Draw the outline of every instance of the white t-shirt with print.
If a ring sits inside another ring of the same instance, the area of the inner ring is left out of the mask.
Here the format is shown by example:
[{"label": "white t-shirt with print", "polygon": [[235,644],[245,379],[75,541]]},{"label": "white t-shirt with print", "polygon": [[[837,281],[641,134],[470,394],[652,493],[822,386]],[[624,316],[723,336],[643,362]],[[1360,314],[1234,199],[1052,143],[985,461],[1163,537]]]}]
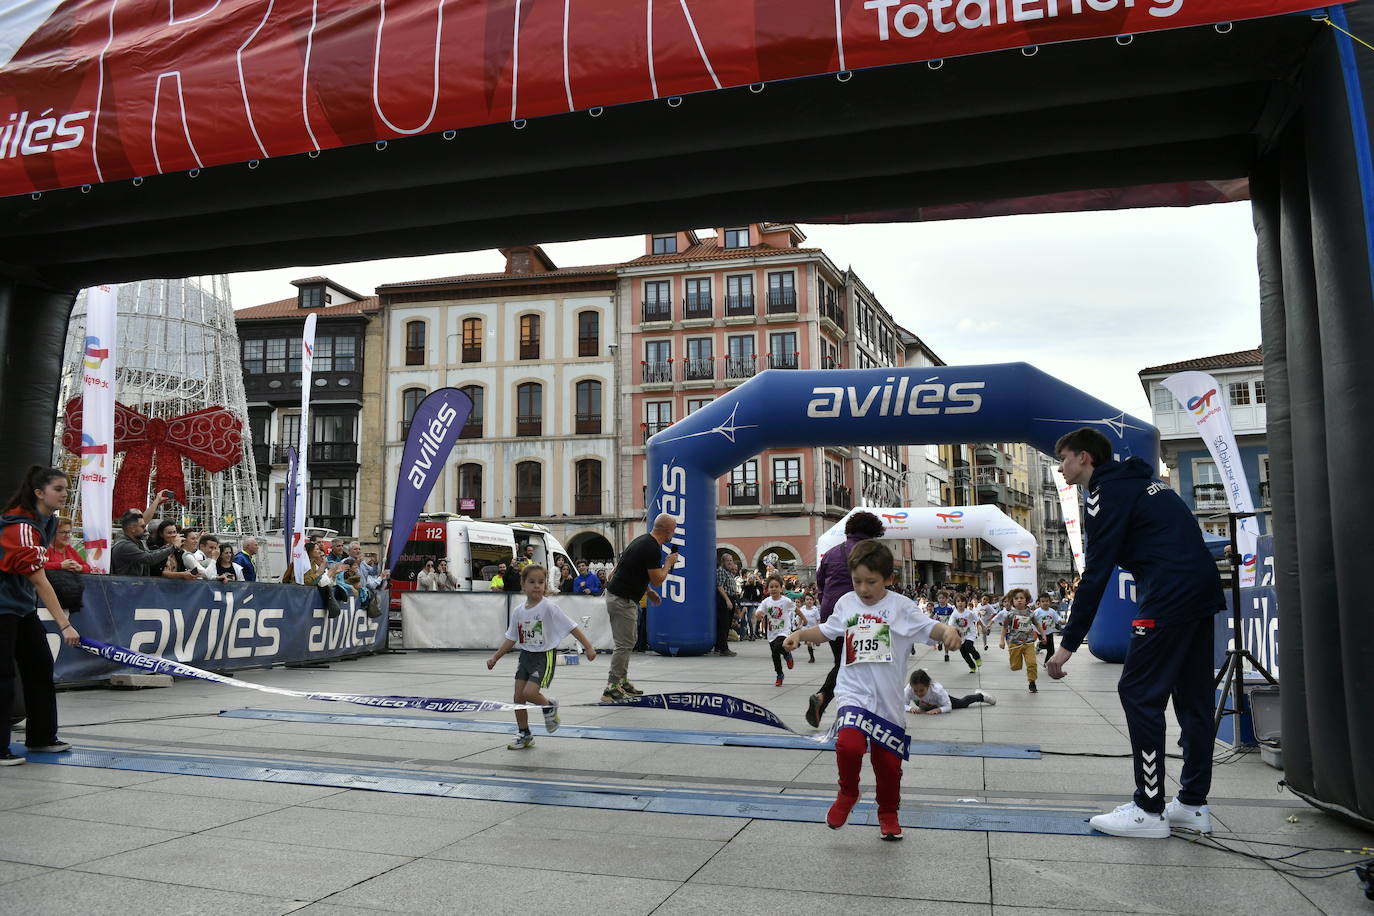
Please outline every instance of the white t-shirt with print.
[{"label": "white t-shirt with print", "polygon": [[1040,628],[1042,632],[1048,633],[1053,631],[1059,620],[1059,614],[1053,607],[1048,608],[1037,608],[1033,615],[1036,623]]},{"label": "white t-shirt with print", "polygon": [[956,609],[947,622],[958,630],[962,641],[973,640],[977,633],[978,616],[975,611],[967,608],[963,610]]},{"label": "white t-shirt with print", "polygon": [[803,604],[797,608],[797,612],[803,620],[805,626],[816,626],[819,622],[819,616],[820,610],[819,606],[814,604],[809,606]]},{"label": "white t-shirt with print", "polygon": [[532,607],[522,603],[512,611],[505,638],[514,641],[519,649],[533,652],[542,652],[555,649],[561,641],[579,626],[556,605],[544,598]]},{"label": "white t-shirt with print", "polygon": [[875,605],[866,605],[856,592],[847,593],[838,600],[830,617],[819,626],[826,639],[846,638],[834,694],[834,709],[848,705],[861,707],[895,723],[903,722],[903,692],[906,659],[915,643],[928,641],[937,622],[921,613],[915,604],[903,595],[888,590]]},{"label": "white t-shirt with print", "polygon": [[796,609],[795,603],[789,598],[784,595],[776,600],[770,597],[765,597],[759,604],[757,610],[765,615],[767,626],[767,638],[770,642],[773,638],[790,634]]}]

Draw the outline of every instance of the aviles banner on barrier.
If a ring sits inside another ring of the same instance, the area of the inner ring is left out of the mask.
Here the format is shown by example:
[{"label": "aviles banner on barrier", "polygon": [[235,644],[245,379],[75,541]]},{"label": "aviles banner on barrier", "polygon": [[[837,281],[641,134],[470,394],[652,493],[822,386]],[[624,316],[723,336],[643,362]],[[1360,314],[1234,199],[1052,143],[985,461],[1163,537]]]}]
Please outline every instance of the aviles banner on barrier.
[{"label": "aviles banner on barrier", "polygon": [[[84,637],[218,671],[263,667],[289,662],[330,659],[368,653],[385,647],[386,619],[369,617],[352,597],[337,618],[328,617],[315,587],[264,582],[190,582],[104,575],[84,577],[83,608],[73,619]],[[48,618],[49,643],[55,659],[55,679],[61,684],[103,679],[118,669],[96,658],[62,646],[56,627]]]},{"label": "aviles banner on barrier", "polygon": [[[1188,371],[1174,374],[1163,380],[1162,385],[1169,390],[1192,419],[1220,474],[1228,506],[1233,513],[1253,513],[1255,509],[1241,457],[1226,408],[1227,396],[1222,385],[1212,376],[1204,372]],[[1258,520],[1254,515],[1237,520],[1237,545],[1240,551],[1240,584],[1242,588],[1255,585],[1257,560],[1256,543],[1259,533]]]},{"label": "aviles banner on barrier", "polygon": [[1094,39],[1302,12],[1312,7],[1300,0],[721,0],[546,2],[404,0],[323,7],[256,0],[217,0],[191,9],[104,0],[37,1],[0,6],[0,196],[113,181],[785,79],[1075,40]]},{"label": "aviles banner on barrier", "polygon": [[471,412],[473,402],[466,394],[454,388],[440,388],[429,394],[417,408],[411,420],[399,473],[393,508],[393,524],[387,558],[387,569],[394,567],[435,483],[444,470],[449,455]]},{"label": "aviles banner on barrier", "polygon": [[114,422],[116,397],[117,287],[99,286],[86,290],[86,331],[82,361],[82,424],[80,449],[80,486],[81,523],[86,560],[95,573],[109,573],[112,530],[114,475]]},{"label": "aviles banner on barrier", "polygon": [[[1258,539],[1256,547],[1256,583],[1240,590],[1242,636],[1245,648],[1276,678],[1280,677],[1278,648],[1279,640],[1279,618],[1277,592],[1274,581],[1272,536],[1263,536]],[[1219,670],[1224,663],[1226,650],[1236,647],[1231,590],[1226,590],[1227,610],[1215,617],[1214,667]]]}]

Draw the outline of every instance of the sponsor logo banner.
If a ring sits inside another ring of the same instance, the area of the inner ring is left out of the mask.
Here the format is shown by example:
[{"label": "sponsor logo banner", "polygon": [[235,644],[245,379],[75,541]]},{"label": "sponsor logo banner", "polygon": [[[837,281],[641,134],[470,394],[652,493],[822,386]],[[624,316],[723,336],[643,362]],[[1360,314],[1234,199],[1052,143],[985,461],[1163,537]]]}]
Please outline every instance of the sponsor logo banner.
[{"label": "sponsor logo banner", "polygon": [[844,706],[839,709],[834,729],[855,728],[867,735],[873,742],[900,756],[904,760],[909,759],[910,739],[902,726],[895,724],[872,712],[856,706]]},{"label": "sponsor logo banner", "polygon": [[[72,620],[84,636],[95,642],[127,647],[132,652],[165,657],[175,663],[224,670],[263,667],[287,662],[330,659],[370,652],[385,647],[386,618],[370,618],[352,597],[338,617],[329,619],[315,587],[259,582],[189,582],[103,575],[84,577],[83,609]],[[108,664],[80,653],[60,650],[60,640],[54,624],[49,623],[49,642],[55,658],[56,680],[63,684],[105,678],[113,671]]]},{"label": "sponsor logo banner", "polygon": [[1083,541],[1077,485],[1069,485],[1057,467],[1053,467],[1052,472],[1059,498],[1066,531],[1069,541],[1076,572],[1081,576],[1084,570]]},{"label": "sponsor logo banner", "polygon": [[398,477],[393,509],[392,535],[387,560],[387,569],[394,569],[430,493],[443,471],[449,455],[465,424],[473,406],[469,396],[454,388],[440,388],[429,394],[420,404],[412,417]]},{"label": "sponsor logo banner", "polygon": [[[1256,554],[1251,557],[1251,566],[1256,572],[1255,585],[1240,589],[1242,635],[1245,647],[1277,678],[1279,674],[1279,614],[1273,568],[1272,536],[1262,536],[1257,539]],[[1225,591],[1227,610],[1214,616],[1215,625],[1214,667],[1219,670],[1225,659],[1225,650],[1235,647],[1232,593],[1229,589]]]},{"label": "sponsor logo banner", "polygon": [[86,333],[82,358],[82,432],[79,452],[81,461],[80,478],[81,524],[86,561],[96,573],[109,573],[112,533],[114,473],[115,362],[117,323],[117,286],[98,286],[88,290],[86,300]]},{"label": "sponsor logo banner", "polygon": [[[1228,506],[1233,513],[1253,513],[1254,507],[1240,453],[1225,405],[1226,397],[1221,386],[1214,377],[1204,372],[1189,371],[1174,374],[1160,382],[1185,409],[1193,420],[1220,474]],[[1256,541],[1259,536],[1258,518],[1252,517],[1237,520],[1237,545],[1241,553],[1240,582],[1242,588],[1255,585],[1255,569]]]},{"label": "sponsor logo banner", "polygon": [[[61,3],[8,3],[0,13],[0,196],[174,172],[805,76],[1076,40],[1102,38],[1306,11],[1311,4],[1289,0],[798,0],[746,3],[739,0],[682,0],[611,12],[606,3],[511,3],[506,0],[397,0],[303,13],[298,5],[226,0],[156,17],[150,5],[91,0]],[[920,395],[917,414],[942,400],[932,392]],[[949,393],[953,411],[961,400]]]}]

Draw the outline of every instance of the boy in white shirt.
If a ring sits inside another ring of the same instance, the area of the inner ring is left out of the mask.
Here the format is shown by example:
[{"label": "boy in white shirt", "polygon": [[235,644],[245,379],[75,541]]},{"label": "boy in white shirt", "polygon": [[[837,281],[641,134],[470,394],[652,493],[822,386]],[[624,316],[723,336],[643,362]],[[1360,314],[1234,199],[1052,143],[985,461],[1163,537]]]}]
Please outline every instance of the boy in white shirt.
[{"label": "boy in white shirt", "polygon": [[908,746],[901,701],[906,655],[915,643],[935,639],[951,650],[958,647],[956,630],[922,615],[910,599],[886,588],[893,583],[894,560],[890,550],[878,539],[868,539],[853,546],[848,562],[855,591],[841,597],[826,622],[793,633],[784,641],[784,650],[795,649],[803,640],[813,645],[844,636],[844,649],[834,695],[838,710],[835,754],[839,777],[839,793],[825,820],[832,829],[843,827],[859,797],[859,779],[865,750],[871,748],[870,757],[875,775],[880,837],[885,840],[900,840],[902,832],[898,819],[902,762]]},{"label": "boy in white shirt", "polygon": [[768,594],[761,600],[755,613],[756,620],[766,624],[766,634],[776,675],[775,686],[783,686],[782,662],[785,658],[788,670],[793,669],[794,661],[791,653],[783,648],[783,642],[792,629],[796,612],[796,606],[792,599],[783,594],[784,583],[780,575],[769,575],[766,583]]},{"label": "boy in white shirt", "polygon": [[952,698],[939,682],[933,681],[924,669],[916,669],[911,674],[904,692],[904,696],[907,712],[933,715],[950,713],[954,709],[963,709],[974,703],[981,702],[991,706],[996,704],[995,698],[990,694],[979,692],[962,697]]},{"label": "boy in white shirt", "polygon": [[[546,732],[553,733],[559,726],[558,701],[545,696],[541,691],[551,683],[556,665],[556,647],[569,633],[582,644],[589,662],[595,659],[596,651],[580,628],[559,608],[544,597],[547,574],[542,566],[530,562],[520,571],[521,585],[527,601],[512,612],[505,640],[486,663],[489,670],[514,647],[519,646],[520,657],[515,676],[514,704],[537,704],[542,706]],[[534,742],[528,726],[528,712],[524,709],[516,709],[515,716],[519,734],[507,749],[516,750],[530,748]],[[507,575],[518,575],[512,570]]]},{"label": "boy in white shirt", "polygon": [[968,607],[963,595],[957,595],[954,600],[954,611],[947,622],[959,632],[961,644],[959,649],[961,656],[969,667],[969,673],[973,674],[983,664],[974,642],[978,629],[978,615]]},{"label": "boy in white shirt", "polygon": [[988,650],[988,637],[994,626],[993,620],[998,611],[998,607],[993,596],[984,595],[978,605],[979,623],[979,632],[982,639],[984,652]]}]

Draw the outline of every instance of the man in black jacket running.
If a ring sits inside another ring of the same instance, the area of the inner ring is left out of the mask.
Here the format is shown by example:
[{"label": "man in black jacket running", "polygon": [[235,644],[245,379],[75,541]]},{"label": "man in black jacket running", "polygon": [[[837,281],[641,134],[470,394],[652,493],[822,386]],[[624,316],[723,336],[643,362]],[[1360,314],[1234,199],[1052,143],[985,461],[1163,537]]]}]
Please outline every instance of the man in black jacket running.
[{"label": "man in black jacket running", "polygon": [[[1206,801],[1211,782],[1213,742],[1214,615],[1225,607],[1219,577],[1194,516],[1178,494],[1154,476],[1152,468],[1138,457],[1113,461],[1108,438],[1086,426],[1061,438],[1055,447],[1065,481],[1085,488],[1086,567],[1059,648],[1046,665],[1050,677],[1058,679],[1086,636],[1116,565],[1135,576],[1138,609],[1118,687],[1132,745],[1136,790],[1133,801],[1090,821],[1096,830],[1118,836],[1165,838],[1173,825],[1207,833],[1212,829]],[[1165,709],[1171,696],[1181,731],[1183,761],[1178,796],[1166,806],[1164,799]]]}]

